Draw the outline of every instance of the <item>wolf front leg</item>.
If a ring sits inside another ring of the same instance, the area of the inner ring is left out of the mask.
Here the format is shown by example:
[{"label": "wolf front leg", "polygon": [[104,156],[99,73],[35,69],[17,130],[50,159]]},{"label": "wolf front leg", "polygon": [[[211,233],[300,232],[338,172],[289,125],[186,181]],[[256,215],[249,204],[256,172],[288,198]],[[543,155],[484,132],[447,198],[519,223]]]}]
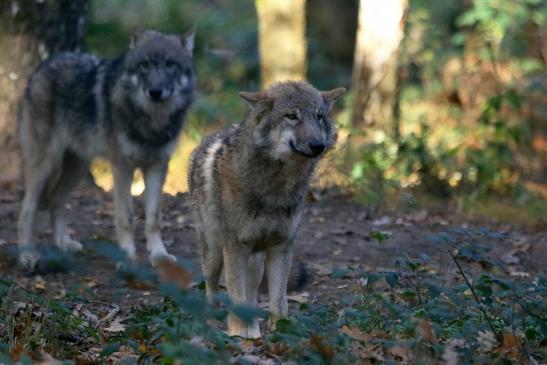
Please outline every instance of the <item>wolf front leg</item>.
[{"label": "wolf front leg", "polygon": [[19,260],[22,265],[28,268],[33,268],[38,260],[39,256],[34,244],[34,221],[40,197],[54,168],[62,157],[62,153],[60,153],[51,148],[51,152],[46,148],[41,160],[39,158],[38,154],[25,153],[23,145],[23,157],[26,159],[24,165],[25,181],[25,193],[20,212],[18,222],[19,256]]},{"label": "wolf front leg", "polygon": [[[244,248],[237,244],[229,244],[224,246],[223,251],[225,275],[226,285],[231,302],[235,305],[241,305],[246,304],[246,275],[249,252]],[[248,337],[248,328],[246,324],[234,314],[230,313],[228,317],[228,332],[230,336],[235,336]]]},{"label": "wolf front leg", "polygon": [[134,242],[134,225],[133,208],[131,192],[131,187],[134,169],[133,167],[121,166],[113,163],[114,187],[114,218],[116,229],[116,233],[119,246],[125,251],[131,260],[137,260],[136,250]]},{"label": "wolf front leg", "polygon": [[[254,307],[258,306],[258,290],[264,271],[264,252],[257,252],[250,255],[247,264],[245,277],[246,283],[246,303]],[[260,338],[261,336],[259,322],[256,318],[248,329],[248,338]]]},{"label": "wolf front leg", "polygon": [[145,184],[145,232],[149,256],[151,264],[156,265],[161,259],[168,259],[176,262],[176,257],[168,253],[161,237],[161,229],[160,225],[161,219],[161,202],[163,187],[167,171],[167,161],[162,161],[155,164],[145,166],[143,169]]},{"label": "wolf front leg", "polygon": [[268,282],[269,299],[271,316],[270,322],[274,328],[275,324],[279,318],[284,317],[288,314],[287,289],[287,285],[293,254],[293,247],[292,243],[273,246],[267,250],[266,267]]}]

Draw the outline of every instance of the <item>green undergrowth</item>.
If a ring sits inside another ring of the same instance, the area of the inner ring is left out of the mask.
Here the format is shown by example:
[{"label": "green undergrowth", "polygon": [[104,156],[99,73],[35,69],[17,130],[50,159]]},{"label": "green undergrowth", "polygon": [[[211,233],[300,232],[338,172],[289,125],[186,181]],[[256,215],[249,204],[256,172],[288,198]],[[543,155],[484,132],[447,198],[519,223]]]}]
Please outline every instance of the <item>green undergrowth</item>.
[{"label": "green undergrowth", "polygon": [[[116,279],[126,286],[150,291],[157,300],[153,304],[134,303],[130,305],[99,301],[90,291],[76,286],[57,296],[24,287],[11,280],[0,280],[0,364],[29,363],[55,358],[71,363],[208,364],[277,364],[284,363],[307,364],[403,363],[412,364],[456,363],[463,364],[507,364],[542,363],[547,360],[546,338],[547,334],[547,282],[544,276],[511,277],[505,265],[489,257],[487,242],[506,239],[503,233],[454,227],[427,239],[444,253],[447,260],[440,264],[424,254],[396,258],[392,268],[377,272],[368,272],[354,266],[334,269],[329,280],[333,284],[342,281],[348,284],[335,303],[302,303],[288,318],[277,321],[275,330],[265,332],[263,339],[251,340],[229,337],[223,330],[227,314],[231,311],[250,323],[256,317],[266,319],[267,312],[260,309],[231,305],[226,295],[218,297],[222,305],[211,307],[205,299],[203,282],[182,266],[167,265],[155,271],[145,267],[123,266],[116,271]],[[77,261],[51,259],[51,263],[43,263],[42,267],[72,271],[71,263],[78,267]],[[374,236],[379,245],[389,239],[389,234],[379,234]],[[109,255],[121,260],[123,256]]]}]

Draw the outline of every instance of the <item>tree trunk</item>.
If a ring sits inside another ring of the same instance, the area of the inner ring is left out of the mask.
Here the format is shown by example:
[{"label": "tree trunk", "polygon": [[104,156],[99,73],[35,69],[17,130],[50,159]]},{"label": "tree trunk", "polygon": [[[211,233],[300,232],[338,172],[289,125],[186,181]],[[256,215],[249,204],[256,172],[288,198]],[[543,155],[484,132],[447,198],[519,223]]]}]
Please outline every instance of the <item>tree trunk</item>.
[{"label": "tree trunk", "polygon": [[80,50],[83,43],[85,24],[88,7],[88,0],[13,0],[0,2],[0,172],[0,187],[15,187],[19,180],[20,170],[20,160],[18,148],[17,123],[18,102],[21,96],[28,77],[38,63],[49,55],[55,52]]},{"label": "tree trunk", "polygon": [[256,0],[256,5],[259,22],[259,44],[262,86],[264,88],[275,82],[285,80],[302,80],[306,78],[306,50],[305,27],[305,0]]},{"label": "tree trunk", "polygon": [[398,135],[397,116],[395,110],[397,106],[397,78],[399,47],[404,35],[404,22],[407,6],[407,0],[360,0],[359,15],[352,84],[354,93],[353,116],[353,126],[357,128],[368,126],[373,126],[379,128],[389,135],[394,137]]}]

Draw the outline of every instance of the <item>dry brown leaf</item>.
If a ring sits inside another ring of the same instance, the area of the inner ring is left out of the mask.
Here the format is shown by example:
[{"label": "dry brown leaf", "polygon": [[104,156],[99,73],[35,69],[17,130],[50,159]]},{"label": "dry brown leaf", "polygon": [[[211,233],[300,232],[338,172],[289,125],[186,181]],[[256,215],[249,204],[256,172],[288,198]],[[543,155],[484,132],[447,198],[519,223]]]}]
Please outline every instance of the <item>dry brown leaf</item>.
[{"label": "dry brown leaf", "polygon": [[434,329],[430,321],[429,321],[425,319],[420,319],[418,329],[421,339],[431,343],[433,344],[437,343],[437,341]]},{"label": "dry brown leaf", "polygon": [[162,281],[172,282],[178,285],[180,288],[185,289],[189,288],[192,282],[192,277],[191,273],[182,267],[168,259],[160,261],[157,266],[159,272],[159,276]]},{"label": "dry brown leaf", "polygon": [[411,354],[410,350],[406,347],[400,346],[401,345],[396,345],[390,349],[390,353],[398,360],[403,361],[401,362],[408,363],[411,359]]},{"label": "dry brown leaf", "polygon": [[64,362],[59,361],[61,360],[56,359],[51,355],[43,351],[41,353],[41,361],[37,362],[38,365],[60,365]]},{"label": "dry brown leaf", "polygon": [[503,336],[501,345],[495,350],[494,350],[498,355],[502,357],[506,357],[517,358],[519,355],[519,347],[520,341],[516,335],[510,329],[506,328],[503,332]]},{"label": "dry brown leaf", "polygon": [[35,289],[42,290],[46,290],[46,283],[44,279],[40,276],[38,276],[35,278],[35,282],[34,285]]},{"label": "dry brown leaf", "polygon": [[324,341],[323,337],[316,335],[312,334],[310,337],[310,346],[314,348],[326,359],[332,359],[334,356],[334,350],[332,346],[324,342]]}]

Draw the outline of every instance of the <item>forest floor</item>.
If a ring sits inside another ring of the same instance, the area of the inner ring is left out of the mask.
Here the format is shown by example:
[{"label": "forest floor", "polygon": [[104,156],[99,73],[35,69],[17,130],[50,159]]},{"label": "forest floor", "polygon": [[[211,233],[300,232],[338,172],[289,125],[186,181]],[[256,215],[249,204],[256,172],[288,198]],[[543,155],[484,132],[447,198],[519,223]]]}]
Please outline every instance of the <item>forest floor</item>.
[{"label": "forest floor", "polygon": [[[296,292],[290,293],[291,313],[302,303],[317,303],[335,306],[353,290],[359,279],[351,271],[384,273],[398,270],[400,263],[412,257],[427,263],[427,271],[442,276],[455,276],[458,271],[456,261],[451,259],[450,253],[432,242],[433,238],[456,227],[477,231],[485,230],[504,233],[487,237],[479,242],[492,260],[502,263],[505,272],[496,272],[508,278],[537,278],[546,274],[547,242],[547,229],[546,225],[520,226],[478,219],[470,220],[446,211],[410,210],[403,212],[381,212],[358,203],[339,191],[312,194],[298,234],[293,268],[305,267],[311,280]],[[97,302],[117,307],[118,325],[137,308],[161,301],[161,295],[157,295],[154,286],[132,284],[127,280],[117,280],[115,260],[108,260],[94,248],[94,244],[106,242],[113,245],[114,233],[112,214],[112,195],[99,189],[81,187],[74,192],[68,208],[71,234],[84,243],[84,251],[75,255],[76,269],[65,270],[62,265],[39,265],[37,270],[30,272],[16,265],[16,223],[20,202],[19,195],[5,193],[0,198],[0,279],[11,282],[26,291],[60,299],[75,287],[85,288],[86,293],[91,293]],[[175,255],[197,279],[200,275],[197,244],[187,193],[174,196],[165,195],[163,203],[163,237],[169,252]],[[40,211],[37,218],[37,238],[42,247],[52,249],[48,212]],[[135,198],[136,234],[139,255],[146,260],[143,226],[143,208],[140,199]],[[478,260],[467,260],[465,270],[471,274],[488,271],[488,263]],[[261,295],[262,304],[267,299]],[[103,314],[110,312],[103,307]],[[108,324],[112,328],[112,317]]]}]

